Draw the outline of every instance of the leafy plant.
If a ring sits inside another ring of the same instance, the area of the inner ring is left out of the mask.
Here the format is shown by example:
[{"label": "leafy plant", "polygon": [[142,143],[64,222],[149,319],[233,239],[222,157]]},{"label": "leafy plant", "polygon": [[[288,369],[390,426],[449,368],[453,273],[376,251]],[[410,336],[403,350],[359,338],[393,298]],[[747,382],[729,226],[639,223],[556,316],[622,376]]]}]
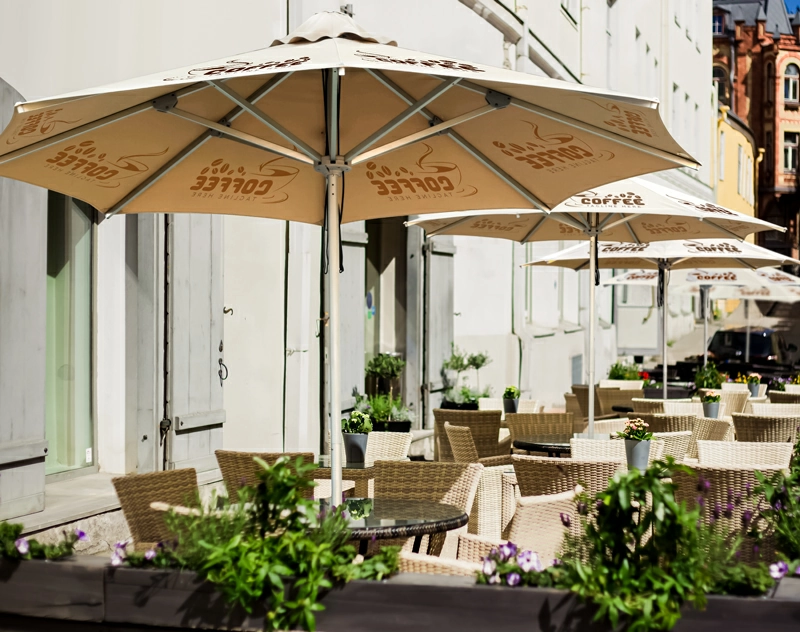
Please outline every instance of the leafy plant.
[{"label": "leafy plant", "polygon": [[488,387],[482,391],[472,389],[467,386],[464,386],[459,389],[451,388],[445,391],[444,397],[449,401],[458,404],[468,404],[477,406],[479,398],[491,396],[491,391]]},{"label": "leafy plant", "polygon": [[371,432],[373,428],[370,416],[366,413],[356,410],[352,410],[348,418],[342,420],[342,432],[349,434],[363,433],[367,433]]},{"label": "leafy plant", "polygon": [[714,392],[710,392],[702,397],[702,403],[718,403],[721,399],[721,395]]},{"label": "leafy plant", "polygon": [[389,394],[383,395],[375,395],[367,397],[362,395],[356,394],[356,402],[355,409],[370,416],[374,427],[378,424],[385,424],[389,421],[413,421],[414,417],[413,412],[403,404],[401,397],[393,397]]},{"label": "leafy plant", "polygon": [[800,384],[800,373],[798,373],[791,377],[790,382],[791,384],[796,385]]},{"label": "leafy plant", "polygon": [[343,505],[330,511],[320,511],[317,502],[306,497],[305,491],[314,484],[312,480],[313,464],[304,464],[300,458],[294,464],[284,457],[271,466],[256,458],[261,468],[257,487],[240,489],[240,502],[234,506],[224,503],[222,510],[208,509],[182,513],[170,512],[164,520],[177,539],[145,553],[126,553],[124,546],[114,551],[120,561],[133,566],[154,566],[160,568],[183,568],[194,570],[202,578],[214,584],[230,604],[240,606],[249,613],[259,602],[267,606],[265,628],[269,630],[315,629],[315,613],[324,609],[319,599],[333,587],[355,579],[382,579],[398,569],[398,547],[385,547],[375,556],[356,564],[356,550],[349,543],[348,519]]},{"label": "leafy plant", "polygon": [[756,373],[750,373],[747,377],[747,383],[750,384],[760,384],[761,382],[762,377],[760,374]]},{"label": "leafy plant", "polygon": [[776,377],[771,380],[769,388],[772,391],[785,392],[786,388],[786,384],[791,382],[788,378]]},{"label": "leafy plant", "polygon": [[705,592],[709,594],[724,594],[742,596],[756,596],[765,594],[775,583],[767,563],[744,564],[739,559],[737,553],[740,549],[743,539],[739,534],[732,539],[705,525],[699,528],[701,565],[705,576]]},{"label": "leafy plant", "polygon": [[695,384],[698,389],[720,389],[723,381],[723,376],[719,371],[717,367],[713,362],[709,361],[705,367],[699,367],[695,375]]},{"label": "leafy plant", "polygon": [[451,346],[451,356],[443,363],[443,370],[450,370],[455,371],[460,378],[460,374],[470,368],[466,354],[453,344]]},{"label": "leafy plant", "polygon": [[15,560],[43,559],[52,560],[67,557],[73,554],[75,545],[79,541],[84,541],[88,539],[87,534],[78,528],[71,532],[65,531],[63,540],[56,545],[42,544],[33,538],[22,537],[23,525],[1,521],[0,526],[0,558]]},{"label": "leafy plant", "polygon": [[639,418],[635,418],[626,420],[624,430],[617,432],[618,437],[629,440],[648,441],[652,439],[653,434],[646,428],[650,425]]},{"label": "leafy plant", "polygon": [[405,360],[392,354],[386,353],[379,353],[372,358],[367,365],[365,373],[369,377],[389,379],[399,378],[406,364]]},{"label": "leafy plant", "polygon": [[359,499],[347,499],[344,501],[345,509],[348,513],[351,519],[359,519],[367,517],[372,514],[373,507],[373,503],[372,499],[366,498],[361,498]]},{"label": "leafy plant", "polygon": [[520,398],[520,390],[515,386],[507,386],[503,394],[503,399],[510,399],[512,400]]},{"label": "leafy plant", "polygon": [[620,362],[617,362],[610,367],[608,375],[608,379],[615,380],[637,380],[641,379],[638,367],[634,364],[628,364]]}]

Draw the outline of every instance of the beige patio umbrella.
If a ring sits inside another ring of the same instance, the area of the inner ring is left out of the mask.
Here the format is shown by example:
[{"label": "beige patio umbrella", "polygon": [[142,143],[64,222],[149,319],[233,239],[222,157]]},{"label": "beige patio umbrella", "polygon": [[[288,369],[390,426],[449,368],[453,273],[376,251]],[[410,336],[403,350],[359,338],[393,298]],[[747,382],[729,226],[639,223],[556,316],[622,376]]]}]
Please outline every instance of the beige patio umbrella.
[{"label": "beige patio umbrella", "polygon": [[[783,228],[705,201],[690,195],[638,178],[632,178],[595,188],[573,196],[561,203],[548,214],[541,212],[522,213],[506,209],[471,212],[442,213],[418,217],[406,224],[420,226],[426,230],[429,237],[441,234],[503,238],[521,242],[560,240],[588,240],[588,267],[597,284],[597,239],[662,243],[680,236],[697,238],[730,237],[742,239],[751,233],[766,230],[786,231]],[[595,288],[591,288],[589,304],[589,334],[588,383],[595,383],[595,339],[596,319]],[[589,397],[589,430],[594,426],[594,398]],[[638,266],[610,266],[615,267],[642,267]]]},{"label": "beige patio umbrella", "polygon": [[[17,105],[10,123],[0,137],[0,176],[26,181],[84,200],[105,214],[154,212],[235,214],[323,224],[327,227],[331,268],[340,268],[340,222],[421,213],[485,208],[550,209],[575,192],[633,175],[698,164],[669,136],[654,101],[397,47],[391,40],[369,34],[343,13],[322,13],[268,48],[54,98]],[[340,496],[339,278],[328,274],[330,297],[330,398],[334,503]]]},{"label": "beige patio umbrella", "polygon": [[[674,240],[640,244],[601,242],[597,254],[599,267],[625,269],[638,268],[658,271],[658,304],[662,311],[662,354],[664,371],[663,394],[667,399],[667,297],[670,272],[674,270],[683,270],[701,265],[705,268],[745,268],[754,269],[769,265],[795,264],[800,262],[775,252],[747,242],[716,239],[699,239],[695,240]],[[589,249],[585,243],[577,245],[525,264],[525,266],[555,266],[578,270],[588,267],[590,259]],[[590,349],[595,344],[590,338]]]}]

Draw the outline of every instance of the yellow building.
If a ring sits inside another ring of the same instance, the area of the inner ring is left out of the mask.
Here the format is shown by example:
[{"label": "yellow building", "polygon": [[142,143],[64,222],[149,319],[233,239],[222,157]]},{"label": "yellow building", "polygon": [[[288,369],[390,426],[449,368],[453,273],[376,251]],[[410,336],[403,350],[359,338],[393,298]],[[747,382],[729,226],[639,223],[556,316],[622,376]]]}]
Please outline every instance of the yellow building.
[{"label": "yellow building", "polygon": [[[752,216],[756,215],[755,211],[758,170],[757,166],[764,149],[757,148],[753,133],[747,125],[732,112],[728,106],[720,106],[717,121],[717,139],[716,163],[714,173],[716,196],[716,202],[721,206]],[[747,240],[754,242],[752,234]]]}]

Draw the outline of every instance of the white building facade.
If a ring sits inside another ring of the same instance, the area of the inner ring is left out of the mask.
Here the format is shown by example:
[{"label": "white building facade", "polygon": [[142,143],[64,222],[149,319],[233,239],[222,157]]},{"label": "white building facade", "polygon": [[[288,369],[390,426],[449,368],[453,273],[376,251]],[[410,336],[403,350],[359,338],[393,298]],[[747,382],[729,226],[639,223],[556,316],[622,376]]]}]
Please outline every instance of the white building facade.
[{"label": "white building facade", "polygon": [[[324,314],[320,228],[289,222],[236,217],[204,218],[152,216],[101,218],[83,204],[25,185],[0,179],[0,262],[15,247],[21,263],[0,266],[0,297],[25,295],[28,302],[0,302],[0,400],[20,399],[16,408],[0,406],[0,465],[16,474],[0,477],[0,519],[21,517],[32,531],[100,512],[99,504],[48,515],[47,487],[81,475],[100,476],[195,466],[202,482],[216,480],[213,449],[319,452],[324,449]],[[441,366],[453,342],[469,351],[487,351],[493,360],[480,376],[498,395],[507,384],[519,384],[526,395],[556,407],[571,384],[585,379],[588,276],[568,271],[523,271],[518,264],[568,244],[517,245],[500,241],[447,237],[426,241],[419,229],[406,229],[399,218],[343,226],[343,407],[353,406],[353,390],[363,392],[365,359],[381,351],[405,356],[404,397],[424,426],[441,398]],[[708,163],[711,131],[710,3],[694,0],[528,0],[526,4],[488,0],[354,0],[355,19],[367,30],[390,35],[405,47],[663,99],[662,113],[679,141],[703,163]],[[14,100],[45,97],[264,47],[319,11],[340,9],[338,0],[211,0],[31,1],[0,0],[0,22],[12,25],[0,41],[0,121],[7,122]],[[654,317],[641,326],[649,297],[614,301],[610,290],[599,290],[598,376],[617,358],[617,343],[629,350],[657,349]],[[710,200],[708,173],[675,171],[656,177]],[[691,310],[672,305],[675,331],[692,323]],[[24,355],[31,374],[23,388],[11,378]],[[23,229],[10,218],[22,212],[33,219]],[[162,420],[172,423],[161,441]]]}]

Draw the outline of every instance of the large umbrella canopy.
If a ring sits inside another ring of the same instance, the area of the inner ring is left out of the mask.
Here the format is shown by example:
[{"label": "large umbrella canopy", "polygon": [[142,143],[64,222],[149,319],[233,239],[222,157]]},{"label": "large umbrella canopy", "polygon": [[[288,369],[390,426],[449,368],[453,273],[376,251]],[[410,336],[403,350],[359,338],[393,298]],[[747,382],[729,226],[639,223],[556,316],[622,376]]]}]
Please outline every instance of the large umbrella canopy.
[{"label": "large umbrella canopy", "polygon": [[[769,265],[796,264],[800,262],[772,251],[747,242],[717,239],[663,241],[642,244],[601,242],[597,251],[598,266],[602,268],[617,268],[624,269],[637,268],[658,270],[658,303],[662,311],[662,363],[664,368],[663,395],[667,397],[667,289],[671,270],[683,270],[701,266],[705,268],[737,268],[754,269]],[[564,267],[575,270],[580,270],[589,266],[590,254],[586,243],[582,243],[523,265]],[[595,342],[590,338],[590,348]]]},{"label": "large umbrella canopy", "polygon": [[[401,48],[392,41],[366,33],[349,17],[339,13],[318,14],[269,48],[49,99],[17,105],[9,125],[0,136],[0,175],[46,187],[88,202],[105,214],[155,212],[219,213],[275,218],[327,225],[331,269],[340,269],[340,222],[431,212],[488,208],[549,209],[576,192],[630,176],[697,163],[669,136],[654,101]],[[340,499],[339,277],[328,275],[330,301],[329,336],[333,503]]]}]

